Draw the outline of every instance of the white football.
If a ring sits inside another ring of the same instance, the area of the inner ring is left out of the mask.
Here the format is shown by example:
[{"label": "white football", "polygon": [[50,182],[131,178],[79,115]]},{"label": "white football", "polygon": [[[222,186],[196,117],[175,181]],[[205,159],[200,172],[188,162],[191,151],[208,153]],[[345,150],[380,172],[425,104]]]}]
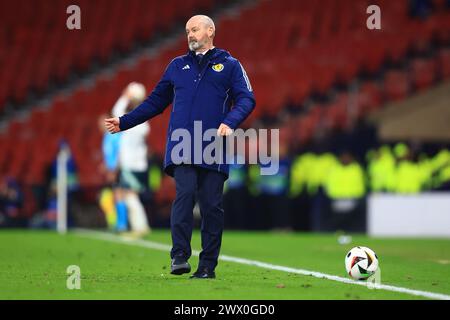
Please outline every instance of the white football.
[{"label": "white football", "polygon": [[378,268],[378,258],[374,251],[369,248],[361,246],[359,246],[351,249],[347,254],[345,258],[345,264],[346,270],[350,277],[357,280],[365,280],[375,273]]}]

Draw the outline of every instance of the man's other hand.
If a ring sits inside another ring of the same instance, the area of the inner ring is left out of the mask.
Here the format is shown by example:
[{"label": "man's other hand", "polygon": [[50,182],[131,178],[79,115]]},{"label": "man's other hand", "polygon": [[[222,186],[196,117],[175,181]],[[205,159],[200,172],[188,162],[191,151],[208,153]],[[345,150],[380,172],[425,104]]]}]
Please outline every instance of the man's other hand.
[{"label": "man's other hand", "polygon": [[120,121],[118,117],[114,117],[116,118],[111,118],[105,119],[105,126],[109,133],[116,133],[120,131],[120,126],[119,128]]},{"label": "man's other hand", "polygon": [[220,136],[228,136],[232,134],[233,132],[233,130],[231,128],[226,125],[222,123],[219,127],[217,131],[217,135]]}]

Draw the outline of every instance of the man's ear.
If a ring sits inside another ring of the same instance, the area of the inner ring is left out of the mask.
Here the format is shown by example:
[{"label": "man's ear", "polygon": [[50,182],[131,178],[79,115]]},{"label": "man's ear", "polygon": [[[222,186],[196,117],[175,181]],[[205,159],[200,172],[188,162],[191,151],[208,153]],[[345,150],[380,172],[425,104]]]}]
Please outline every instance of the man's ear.
[{"label": "man's ear", "polygon": [[209,38],[211,38],[213,36],[214,32],[213,28],[210,26],[209,28],[208,26],[208,30],[207,33]]}]

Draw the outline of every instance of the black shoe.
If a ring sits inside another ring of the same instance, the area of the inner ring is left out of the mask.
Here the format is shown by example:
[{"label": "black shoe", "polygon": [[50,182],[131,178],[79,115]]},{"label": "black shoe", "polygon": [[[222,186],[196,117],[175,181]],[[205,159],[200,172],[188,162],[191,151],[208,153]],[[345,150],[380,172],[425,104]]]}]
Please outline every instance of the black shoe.
[{"label": "black shoe", "polygon": [[174,257],[176,258],[172,259],[171,266],[171,274],[178,275],[185,274],[183,273],[188,273],[191,271],[191,267],[190,265],[185,258],[181,257]]},{"label": "black shoe", "polygon": [[207,278],[214,279],[215,277],[215,272],[206,267],[202,268],[197,269],[197,271],[190,276],[191,279],[195,278],[202,279],[209,279]]}]

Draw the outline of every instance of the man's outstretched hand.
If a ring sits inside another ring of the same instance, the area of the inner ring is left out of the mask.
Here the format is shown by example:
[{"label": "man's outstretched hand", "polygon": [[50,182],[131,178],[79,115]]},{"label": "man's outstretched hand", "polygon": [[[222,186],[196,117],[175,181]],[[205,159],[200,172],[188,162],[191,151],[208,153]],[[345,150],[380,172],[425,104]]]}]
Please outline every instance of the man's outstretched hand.
[{"label": "man's outstretched hand", "polygon": [[227,136],[232,134],[233,132],[233,130],[229,127],[226,125],[222,123],[219,127],[217,131],[217,135],[220,136]]},{"label": "man's outstretched hand", "polygon": [[109,133],[116,133],[120,131],[120,127],[119,126],[120,122],[119,118],[115,117],[116,118],[111,118],[105,119],[105,126]]}]

